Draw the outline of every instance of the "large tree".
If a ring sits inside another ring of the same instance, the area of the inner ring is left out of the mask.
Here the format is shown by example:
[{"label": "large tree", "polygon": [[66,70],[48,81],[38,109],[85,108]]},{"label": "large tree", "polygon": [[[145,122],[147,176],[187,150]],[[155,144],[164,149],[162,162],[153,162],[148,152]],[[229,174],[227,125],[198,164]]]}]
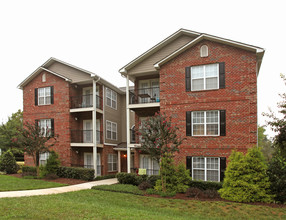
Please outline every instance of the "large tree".
[{"label": "large tree", "polygon": [[8,121],[0,126],[0,147],[4,150],[9,150],[9,149],[14,153],[18,151],[19,147],[17,140],[22,128],[23,124],[23,112],[20,110],[16,111],[18,112],[12,114],[11,117],[8,117]]},{"label": "large tree", "polygon": [[169,153],[173,154],[179,151],[179,146],[184,139],[180,138],[177,134],[178,128],[172,125],[172,117],[167,117],[165,113],[161,113],[159,112],[143,121],[141,123],[139,131],[139,135],[140,135],[142,140],[141,145],[141,149],[148,154],[159,163],[161,158],[164,154]]},{"label": "large tree", "polygon": [[[276,136],[274,138],[273,149],[274,147],[274,154],[272,159],[269,165],[268,171],[271,184],[271,189],[273,194],[275,194],[275,200],[283,203],[286,202],[286,93],[282,93],[284,94],[279,94],[282,99],[283,100],[277,103],[279,110],[279,115],[276,115],[274,112],[270,110],[270,113],[263,113],[263,115],[268,117],[269,121],[266,122],[271,128],[272,130],[276,132]],[[284,83],[286,87],[286,79],[285,75],[281,74],[281,77]]]},{"label": "large tree", "polygon": [[50,131],[46,129],[41,129],[41,128],[38,124],[32,123],[26,122],[21,130],[21,134],[18,140],[19,145],[20,145],[25,153],[33,158],[34,164],[36,165],[37,169],[37,174],[39,177],[39,161],[40,153],[50,152],[49,151],[49,150],[57,141],[55,134],[53,134],[53,131]]},{"label": "large tree", "polygon": [[262,152],[264,156],[268,163],[271,160],[274,150],[272,147],[272,143],[271,141],[265,133],[266,130],[264,126],[258,126],[258,145],[261,149]]}]

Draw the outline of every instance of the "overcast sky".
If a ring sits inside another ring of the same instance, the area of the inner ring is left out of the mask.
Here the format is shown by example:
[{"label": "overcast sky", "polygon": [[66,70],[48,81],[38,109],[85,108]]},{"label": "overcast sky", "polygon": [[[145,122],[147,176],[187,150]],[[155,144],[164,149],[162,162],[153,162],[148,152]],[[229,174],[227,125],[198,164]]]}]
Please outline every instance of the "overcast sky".
[{"label": "overcast sky", "polygon": [[[8,116],[22,108],[22,90],[17,89],[18,85],[30,74],[48,59],[53,57],[95,73],[117,86],[125,86],[125,80],[117,71],[126,64],[156,44],[181,28],[209,34],[265,48],[265,53],[258,79],[258,120],[261,125],[265,124],[265,118],[261,117],[261,112],[267,112],[269,107],[277,111],[276,104],[280,99],[278,93],[284,92],[285,88],[280,77],[280,73],[286,73],[285,39],[285,4],[284,0],[276,1],[252,0],[228,1],[212,0],[197,1],[189,0],[185,1],[149,0],[139,1],[133,0],[129,1],[117,0],[111,1],[67,0],[50,0],[46,1],[36,0],[0,0],[0,26],[1,30],[0,39],[1,82],[0,93],[1,106],[0,111],[0,123],[7,121]],[[268,134],[273,135],[269,130]]]}]

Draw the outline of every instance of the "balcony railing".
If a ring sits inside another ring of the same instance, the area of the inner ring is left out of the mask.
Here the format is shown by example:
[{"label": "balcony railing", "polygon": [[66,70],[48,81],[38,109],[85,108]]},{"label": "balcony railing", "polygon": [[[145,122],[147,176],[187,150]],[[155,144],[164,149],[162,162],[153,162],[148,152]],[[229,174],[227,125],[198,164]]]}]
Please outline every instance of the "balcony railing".
[{"label": "balcony railing", "polygon": [[[71,130],[71,143],[93,143],[93,130]],[[103,143],[102,136],[102,132],[97,130],[96,133],[96,142],[97,144],[101,144]]]},{"label": "balcony railing", "polygon": [[[93,107],[93,95],[91,94],[89,95],[75,96],[71,97],[71,108],[88,108]],[[96,95],[96,108],[103,110],[102,109],[102,97]]]},{"label": "balcony railing", "polygon": [[158,87],[153,87],[149,88],[145,88],[139,89],[134,90],[134,89],[129,90],[129,104],[136,104],[153,103],[160,102],[160,88]]}]

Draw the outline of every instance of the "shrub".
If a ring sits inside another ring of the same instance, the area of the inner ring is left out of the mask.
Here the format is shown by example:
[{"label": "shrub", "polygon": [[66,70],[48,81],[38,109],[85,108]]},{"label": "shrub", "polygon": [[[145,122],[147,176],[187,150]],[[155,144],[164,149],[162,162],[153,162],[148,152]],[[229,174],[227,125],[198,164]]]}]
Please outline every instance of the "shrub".
[{"label": "shrub", "polygon": [[117,172],[116,177],[118,180],[120,184],[129,184],[137,186],[143,181],[143,177],[136,175],[138,174],[132,173],[118,173]]},{"label": "shrub", "polygon": [[97,180],[95,181],[100,180],[115,178],[116,176],[116,174],[110,174],[108,175],[102,176],[98,176],[93,180]]},{"label": "shrub", "polygon": [[209,199],[220,198],[220,196],[218,192],[216,192],[218,191],[214,189],[210,189],[204,190],[199,188],[193,187],[192,187],[188,189],[186,193],[188,198],[189,197],[199,199]]},{"label": "shrub", "polygon": [[17,173],[18,169],[18,166],[16,162],[15,158],[13,154],[10,150],[7,150],[2,156],[1,154],[0,163],[0,171],[3,171],[7,173],[8,174],[12,174]]},{"label": "shrub", "polygon": [[191,180],[191,178],[188,171],[183,164],[180,164],[177,168],[174,164],[174,160],[172,156],[167,154],[165,154],[165,155],[161,160],[160,167],[161,165],[160,174],[161,178],[158,180],[156,182],[155,188],[157,191],[170,192],[185,193],[188,188],[188,185]]},{"label": "shrub", "polygon": [[204,181],[197,180],[194,180],[190,181],[188,185],[190,186],[188,187],[200,188],[198,189],[205,190],[209,189],[212,190],[218,190],[222,188],[223,183],[221,182]]},{"label": "shrub", "polygon": [[36,167],[29,166],[25,166],[25,164],[22,168],[22,175],[25,176],[36,176],[37,174],[37,172]]},{"label": "shrub", "polygon": [[52,174],[56,175],[58,170],[60,166],[60,162],[58,154],[54,151],[51,151],[49,155],[49,159],[48,157],[47,162],[45,168],[47,172],[47,174]]},{"label": "shrub", "polygon": [[59,167],[57,174],[59,177],[66,178],[79,179],[87,181],[90,181],[94,179],[94,169],[83,168],[73,167]]},{"label": "shrub", "polygon": [[151,184],[154,189],[155,184],[156,186],[156,182],[159,178],[160,180],[160,175],[152,175],[147,177],[147,182]]},{"label": "shrub", "polygon": [[269,194],[269,190],[270,184],[269,179],[266,173],[266,166],[263,155],[260,149],[256,147],[249,149],[247,154],[245,156],[240,152],[236,152],[234,151],[230,157],[230,161],[226,170],[223,184],[223,188],[219,190],[219,192],[222,198],[238,202],[271,202],[272,198]]},{"label": "shrub", "polygon": [[153,187],[148,181],[144,181],[138,185],[138,188],[141,190],[145,190]]},{"label": "shrub", "polygon": [[275,201],[281,202],[282,204],[286,202],[286,157],[284,156],[277,150],[272,158],[268,168],[268,174],[271,185],[270,188],[271,192],[274,196]]}]

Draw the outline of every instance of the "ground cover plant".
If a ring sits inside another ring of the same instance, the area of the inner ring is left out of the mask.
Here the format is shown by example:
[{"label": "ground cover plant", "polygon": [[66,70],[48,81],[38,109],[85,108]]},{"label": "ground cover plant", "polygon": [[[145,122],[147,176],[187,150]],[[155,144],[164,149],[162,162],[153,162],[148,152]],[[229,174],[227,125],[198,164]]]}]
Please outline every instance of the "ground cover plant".
[{"label": "ground cover plant", "polygon": [[4,175],[0,175],[0,191],[11,191],[26,190],[39,189],[56,187],[65,186],[65,184],[62,184],[53,182],[49,182],[41,180],[35,179],[29,179],[17,178],[12,176]]},{"label": "ground cover plant", "polygon": [[0,199],[0,218],[3,219],[91,219],[174,219],[281,219],[286,218],[286,208],[276,208],[265,206],[260,206],[229,202],[214,202],[191,200],[165,199],[141,196],[129,194],[94,190],[84,190],[82,191],[53,195],[29,197],[15,198],[4,198]]}]

